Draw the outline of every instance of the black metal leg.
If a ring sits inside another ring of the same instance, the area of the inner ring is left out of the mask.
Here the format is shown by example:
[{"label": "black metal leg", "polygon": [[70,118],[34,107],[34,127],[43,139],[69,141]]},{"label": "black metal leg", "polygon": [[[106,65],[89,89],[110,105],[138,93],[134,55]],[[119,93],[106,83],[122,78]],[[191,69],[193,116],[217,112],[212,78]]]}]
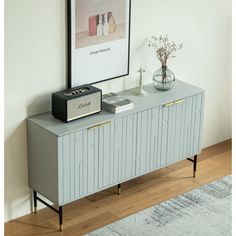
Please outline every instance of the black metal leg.
[{"label": "black metal leg", "polygon": [[186,159],[188,160],[192,162],[193,162],[193,178],[197,177],[196,176],[197,164],[197,154],[196,156],[195,154],[194,159],[188,158]]},{"label": "black metal leg", "polygon": [[118,184],[118,193],[120,196],[121,192],[121,184]]},{"label": "black metal leg", "polygon": [[196,177],[197,163],[197,155],[194,156],[194,160],[193,173],[193,177],[195,178]]},{"label": "black metal leg", "polygon": [[63,207],[61,206],[59,206],[59,209],[57,209],[52,206],[37,196],[37,192],[35,191],[33,191],[34,209],[35,215],[37,212],[37,200],[44,204],[45,205],[49,208],[54,211],[58,214],[59,214],[59,223],[60,231],[64,230],[63,229]]},{"label": "black metal leg", "polygon": [[59,221],[60,231],[64,230],[63,229],[63,210],[62,212],[63,208],[61,205],[59,208]]},{"label": "black metal leg", "polygon": [[34,213],[37,214],[37,192],[35,191],[33,191],[33,195],[34,209]]}]

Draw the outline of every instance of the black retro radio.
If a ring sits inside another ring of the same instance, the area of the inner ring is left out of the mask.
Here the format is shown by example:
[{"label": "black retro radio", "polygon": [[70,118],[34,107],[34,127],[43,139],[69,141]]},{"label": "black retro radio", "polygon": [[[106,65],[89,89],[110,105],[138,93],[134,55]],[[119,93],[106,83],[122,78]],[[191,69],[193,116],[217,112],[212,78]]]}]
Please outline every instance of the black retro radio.
[{"label": "black retro radio", "polygon": [[52,94],[52,115],[57,118],[65,122],[69,122],[73,120],[77,119],[97,113],[101,112],[102,108],[101,103],[102,105],[102,91],[99,89],[90,85],[85,85],[76,87],[58,92]]}]

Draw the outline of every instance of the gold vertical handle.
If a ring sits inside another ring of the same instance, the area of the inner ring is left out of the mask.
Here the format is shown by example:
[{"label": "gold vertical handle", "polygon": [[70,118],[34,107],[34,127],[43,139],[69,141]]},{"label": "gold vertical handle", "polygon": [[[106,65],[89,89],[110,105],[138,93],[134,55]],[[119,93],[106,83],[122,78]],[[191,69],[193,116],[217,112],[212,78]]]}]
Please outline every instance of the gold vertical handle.
[{"label": "gold vertical handle", "polygon": [[164,104],[163,107],[168,107],[174,105],[174,102],[171,102]]},{"label": "gold vertical handle", "polygon": [[179,99],[181,100],[178,100],[164,104],[163,107],[169,107],[176,104],[180,104],[180,103],[184,102],[184,99]]},{"label": "gold vertical handle", "polygon": [[182,99],[175,101],[174,104],[179,104],[185,101]]},{"label": "gold vertical handle", "polygon": [[98,128],[100,127],[111,123],[111,121],[107,121],[107,122],[100,123],[87,128],[88,130]]}]

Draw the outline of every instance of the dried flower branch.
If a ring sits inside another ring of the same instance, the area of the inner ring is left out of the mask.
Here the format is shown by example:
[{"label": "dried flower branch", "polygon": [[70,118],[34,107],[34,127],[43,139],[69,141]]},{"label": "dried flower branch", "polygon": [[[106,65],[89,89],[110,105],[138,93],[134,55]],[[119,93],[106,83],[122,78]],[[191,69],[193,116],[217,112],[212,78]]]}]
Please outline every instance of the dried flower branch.
[{"label": "dried flower branch", "polygon": [[166,35],[162,36],[162,34],[159,38],[152,36],[150,40],[148,42],[148,46],[153,48],[155,52],[157,57],[160,61],[162,65],[163,66],[167,66],[167,61],[168,59],[176,57],[175,52],[181,49],[182,49],[183,45],[182,43],[178,45],[177,44],[173,42],[169,42],[168,36]]}]

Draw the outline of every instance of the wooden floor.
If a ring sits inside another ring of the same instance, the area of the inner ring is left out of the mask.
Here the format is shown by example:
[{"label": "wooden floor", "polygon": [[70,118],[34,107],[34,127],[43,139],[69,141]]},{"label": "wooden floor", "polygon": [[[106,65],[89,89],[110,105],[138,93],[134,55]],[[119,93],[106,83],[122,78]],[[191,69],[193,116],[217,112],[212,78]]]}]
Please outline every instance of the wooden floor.
[{"label": "wooden floor", "polygon": [[199,157],[197,175],[195,179],[192,178],[192,163],[187,160],[159,170],[147,175],[137,178],[126,183],[122,184],[122,192],[120,196],[116,194],[118,188],[112,188],[93,195],[70,204],[64,207],[64,232],[58,232],[58,217],[54,212],[49,209],[43,209],[39,211],[37,215],[31,214],[25,216],[9,222],[5,224],[5,235],[15,235],[19,236],[24,235],[82,235],[127,216],[179,195],[183,193],[220,178],[231,174],[231,166],[232,162],[231,153],[231,140],[206,148]]}]

